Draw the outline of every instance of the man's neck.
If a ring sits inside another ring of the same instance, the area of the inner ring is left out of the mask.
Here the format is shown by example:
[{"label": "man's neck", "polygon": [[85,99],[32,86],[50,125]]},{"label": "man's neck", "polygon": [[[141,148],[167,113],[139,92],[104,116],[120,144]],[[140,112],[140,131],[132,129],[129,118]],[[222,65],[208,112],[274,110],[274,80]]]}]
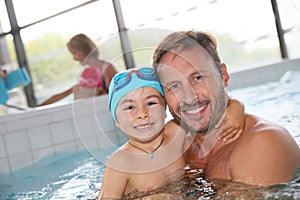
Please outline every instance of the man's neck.
[{"label": "man's neck", "polygon": [[196,134],[194,140],[195,141],[196,141],[199,147],[199,158],[203,158],[209,155],[212,155],[220,149],[223,145],[219,145],[224,143],[218,139],[222,131],[225,117],[225,112],[223,115],[215,126],[205,134]]}]

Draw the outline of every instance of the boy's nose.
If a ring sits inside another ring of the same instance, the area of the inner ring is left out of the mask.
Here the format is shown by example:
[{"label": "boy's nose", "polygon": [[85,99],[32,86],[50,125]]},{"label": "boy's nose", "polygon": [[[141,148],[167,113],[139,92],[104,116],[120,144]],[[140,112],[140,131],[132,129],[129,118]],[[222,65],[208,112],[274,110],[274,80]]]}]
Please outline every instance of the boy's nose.
[{"label": "boy's nose", "polygon": [[138,110],[137,117],[140,119],[144,119],[148,117],[149,117],[149,112],[147,108],[141,108]]}]

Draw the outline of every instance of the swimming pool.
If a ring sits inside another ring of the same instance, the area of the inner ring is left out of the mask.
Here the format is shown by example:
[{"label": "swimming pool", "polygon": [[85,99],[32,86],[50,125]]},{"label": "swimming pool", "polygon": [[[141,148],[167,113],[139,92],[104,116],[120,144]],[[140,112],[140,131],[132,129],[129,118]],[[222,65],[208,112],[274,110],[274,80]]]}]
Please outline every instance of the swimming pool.
[{"label": "swimming pool", "polygon": [[[10,174],[0,174],[0,199],[7,200],[52,199],[50,200],[66,199],[73,200],[86,199],[95,199],[97,190],[100,188],[104,166],[95,155],[105,155],[105,151],[109,152],[112,150],[102,149],[95,149],[92,154],[90,151],[84,151],[77,153],[59,153],[50,155],[37,162],[33,165],[17,170]],[[285,126],[292,134],[300,147],[300,71],[288,71],[283,75],[279,81],[273,82],[266,84],[234,90],[230,91],[230,94],[244,102],[246,111],[259,115],[271,121],[274,121]],[[242,199],[300,199],[300,177],[296,178],[287,184],[283,184],[266,187],[258,187],[223,181],[211,183],[203,178],[202,170],[196,171],[187,171],[193,175],[194,179],[185,179],[179,182],[175,186],[166,188],[167,191],[176,193],[179,199],[232,199],[235,197]]]}]

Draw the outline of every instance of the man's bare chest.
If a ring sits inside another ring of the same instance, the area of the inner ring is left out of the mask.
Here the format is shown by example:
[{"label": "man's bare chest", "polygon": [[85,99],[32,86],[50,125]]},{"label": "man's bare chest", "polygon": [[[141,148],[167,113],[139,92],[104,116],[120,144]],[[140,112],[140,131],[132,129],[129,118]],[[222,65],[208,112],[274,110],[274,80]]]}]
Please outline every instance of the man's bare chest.
[{"label": "man's bare chest", "polygon": [[232,148],[229,146],[219,151],[213,151],[214,149],[209,153],[205,156],[202,156],[201,149],[198,144],[194,143],[190,146],[190,147],[185,156],[186,162],[190,167],[190,168],[199,169],[203,169],[207,178],[218,179],[231,179],[230,170],[230,159],[231,153]]}]

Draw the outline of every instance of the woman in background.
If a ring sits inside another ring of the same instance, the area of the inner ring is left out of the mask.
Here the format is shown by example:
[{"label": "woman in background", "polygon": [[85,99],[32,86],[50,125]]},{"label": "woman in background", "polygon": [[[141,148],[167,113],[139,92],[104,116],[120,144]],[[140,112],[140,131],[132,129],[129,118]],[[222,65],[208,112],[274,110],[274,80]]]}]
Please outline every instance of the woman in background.
[{"label": "woman in background", "polygon": [[67,44],[67,48],[72,55],[74,60],[79,62],[81,66],[85,68],[80,76],[78,84],[62,92],[51,97],[39,105],[41,106],[53,103],[67,96],[72,93],[74,93],[74,99],[87,98],[104,94],[107,94],[109,85],[112,78],[117,72],[116,68],[110,62],[103,60],[99,58],[99,51],[95,43],[86,35],[81,33],[77,35],[73,36]]}]

